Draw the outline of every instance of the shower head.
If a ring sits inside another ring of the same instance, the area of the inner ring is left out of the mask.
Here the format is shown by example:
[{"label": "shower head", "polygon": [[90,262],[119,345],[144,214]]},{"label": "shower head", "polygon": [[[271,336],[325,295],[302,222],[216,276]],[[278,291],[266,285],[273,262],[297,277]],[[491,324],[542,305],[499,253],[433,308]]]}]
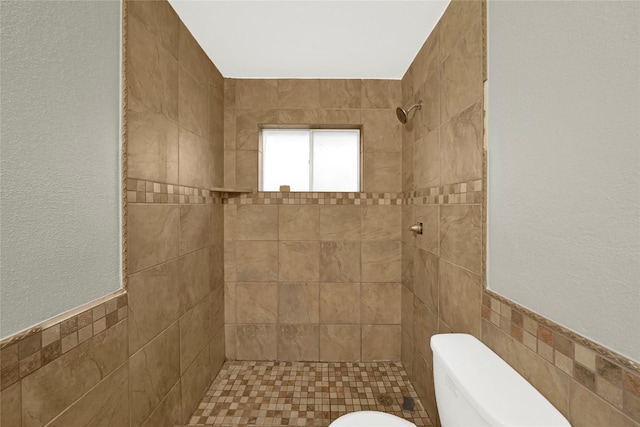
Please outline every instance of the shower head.
[{"label": "shower head", "polygon": [[406,124],[408,120],[408,117],[411,111],[416,108],[419,110],[422,108],[422,101],[418,102],[412,106],[407,110],[401,107],[396,108],[396,114],[398,119],[402,124]]}]

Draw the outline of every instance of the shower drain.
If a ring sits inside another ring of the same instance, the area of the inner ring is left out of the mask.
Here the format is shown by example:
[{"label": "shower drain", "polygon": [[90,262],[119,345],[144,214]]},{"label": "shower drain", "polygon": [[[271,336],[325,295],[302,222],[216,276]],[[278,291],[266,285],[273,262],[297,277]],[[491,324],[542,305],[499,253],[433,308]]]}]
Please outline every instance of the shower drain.
[{"label": "shower drain", "polygon": [[392,397],[387,394],[381,394],[377,397],[377,401],[381,404],[386,407],[390,406],[393,404],[393,400]]}]

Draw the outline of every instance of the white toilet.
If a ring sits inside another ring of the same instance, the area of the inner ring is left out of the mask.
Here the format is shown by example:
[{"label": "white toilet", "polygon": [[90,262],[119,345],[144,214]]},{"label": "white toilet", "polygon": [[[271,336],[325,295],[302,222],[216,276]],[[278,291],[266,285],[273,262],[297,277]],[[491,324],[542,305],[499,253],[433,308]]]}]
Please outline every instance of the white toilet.
[{"label": "white toilet", "polygon": [[465,334],[442,334],[431,337],[434,362],[434,381],[437,405],[442,427],[504,426],[509,427],[571,427],[567,419],[531,385],[503,360],[473,336]]},{"label": "white toilet", "polygon": [[357,411],[341,416],[328,426],[331,427],[416,427],[415,424],[394,415],[382,412],[374,411]]}]

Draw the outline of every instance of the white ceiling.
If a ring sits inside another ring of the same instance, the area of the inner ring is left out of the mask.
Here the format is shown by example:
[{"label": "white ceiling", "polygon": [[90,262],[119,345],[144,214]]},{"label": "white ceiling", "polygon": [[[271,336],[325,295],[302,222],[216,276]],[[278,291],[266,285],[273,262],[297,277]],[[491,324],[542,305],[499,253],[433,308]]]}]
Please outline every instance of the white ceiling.
[{"label": "white ceiling", "polygon": [[242,78],[338,78],[401,79],[449,3],[449,0],[377,1],[356,0],[352,1],[308,1],[302,0],[276,1],[168,0],[208,55],[225,77]]}]

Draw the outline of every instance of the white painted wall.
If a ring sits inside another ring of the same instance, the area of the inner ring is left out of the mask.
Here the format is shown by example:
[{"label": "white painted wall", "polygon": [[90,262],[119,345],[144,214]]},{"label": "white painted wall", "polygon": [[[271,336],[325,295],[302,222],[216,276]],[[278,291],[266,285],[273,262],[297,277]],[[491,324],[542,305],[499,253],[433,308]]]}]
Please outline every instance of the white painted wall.
[{"label": "white painted wall", "polygon": [[0,36],[0,285],[0,337],[5,337],[121,288],[119,135],[120,131],[120,1],[3,1],[1,5]]},{"label": "white painted wall", "polygon": [[640,361],[640,155],[640,1],[488,1],[488,151],[489,155],[488,268],[488,288],[636,361]]}]

